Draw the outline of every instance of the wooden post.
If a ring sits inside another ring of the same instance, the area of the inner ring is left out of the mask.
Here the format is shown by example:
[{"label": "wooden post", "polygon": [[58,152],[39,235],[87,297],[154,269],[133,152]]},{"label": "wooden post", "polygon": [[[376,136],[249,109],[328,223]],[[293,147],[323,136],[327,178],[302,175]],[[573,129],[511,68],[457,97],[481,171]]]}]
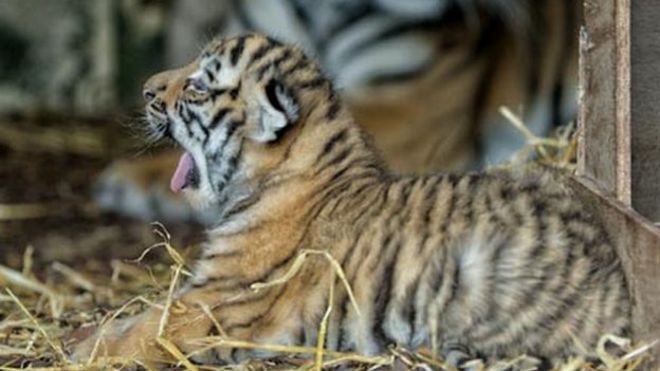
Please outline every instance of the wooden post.
[{"label": "wooden post", "polygon": [[[580,134],[578,142],[578,175],[571,186],[586,202],[592,213],[603,221],[622,261],[631,294],[633,322],[633,333],[635,340],[653,341],[660,338],[660,230],[633,209],[633,207],[648,217],[660,220],[660,21],[660,2],[656,0],[584,0],[585,25],[580,35]],[[656,361],[649,369],[660,369],[660,345],[653,349]]]},{"label": "wooden post", "polygon": [[630,36],[629,0],[584,0],[584,17],[585,25],[580,34],[580,55],[579,120],[580,134],[578,138],[578,174],[594,182],[602,191],[627,205],[631,204],[630,165],[630,52],[629,36]]}]

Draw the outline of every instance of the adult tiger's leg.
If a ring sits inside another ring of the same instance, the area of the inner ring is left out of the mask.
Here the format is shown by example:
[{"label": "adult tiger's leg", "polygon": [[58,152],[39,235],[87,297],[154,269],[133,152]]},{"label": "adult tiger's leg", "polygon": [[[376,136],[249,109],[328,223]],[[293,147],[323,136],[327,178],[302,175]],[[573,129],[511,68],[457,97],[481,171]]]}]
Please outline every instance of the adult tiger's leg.
[{"label": "adult tiger's leg", "polygon": [[213,221],[213,210],[202,212],[193,210],[187,202],[180,196],[170,191],[168,187],[169,181],[177,165],[180,153],[174,150],[169,150],[150,156],[115,161],[101,174],[94,184],[93,193],[94,200],[102,210],[116,213],[148,221],[193,221],[204,223]]}]

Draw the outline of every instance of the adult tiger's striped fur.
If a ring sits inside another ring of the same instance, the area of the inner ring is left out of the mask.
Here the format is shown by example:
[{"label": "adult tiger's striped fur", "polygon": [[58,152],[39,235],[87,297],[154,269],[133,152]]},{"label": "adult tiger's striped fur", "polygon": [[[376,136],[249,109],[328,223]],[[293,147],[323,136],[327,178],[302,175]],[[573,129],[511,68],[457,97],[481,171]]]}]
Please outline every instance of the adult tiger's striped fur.
[{"label": "adult tiger's striped fur", "polygon": [[[547,174],[519,174],[504,170],[462,175],[391,176],[319,67],[299,50],[258,34],[212,41],[197,60],[185,68],[155,75],[146,84],[148,120],[159,136],[171,136],[185,150],[171,184],[197,205],[219,205],[222,211],[211,230],[191,281],[178,295],[164,334],[185,352],[194,350],[191,340],[216,331],[216,326],[200,307],[208,307],[226,333],[233,338],[273,344],[315,344],[320,320],[328,305],[329,285],[336,285],[326,344],[331,348],[376,355],[392,343],[413,348],[421,346],[459,344],[487,357],[529,354],[554,359],[572,354],[591,355],[601,334],[627,334],[629,326],[629,298],[619,260],[602,227],[587,214],[579,201]],[[156,359],[155,339],[162,311],[154,308],[107,331],[100,353]],[[331,282],[331,264],[319,257],[310,257],[299,273],[286,283],[256,292],[249,285],[281,278],[304,249],[327,251],[340,263],[355,294],[361,315],[350,305],[346,291],[339,281]],[[217,348],[207,354],[206,361],[237,361],[264,354],[243,349]],[[94,337],[78,347],[76,355],[83,358],[94,345]]]},{"label": "adult tiger's striped fur", "polygon": [[[390,168],[397,173],[428,173],[479,168],[508,160],[514,152],[524,145],[524,138],[497,110],[504,105],[519,113],[533,133],[545,137],[553,126],[568,122],[575,117],[577,62],[577,26],[580,22],[580,2],[573,0],[325,0],[250,0],[246,1],[182,0],[177,7],[180,18],[173,18],[171,49],[179,52],[169,58],[173,65],[183,65],[198,53],[198,42],[208,36],[208,25],[214,25],[214,31],[223,36],[255,30],[301,46],[318,60],[331,77],[340,94],[360,124],[374,139],[374,144]],[[185,202],[175,200],[166,189],[170,169],[176,164],[178,153],[170,152],[154,157],[117,161],[105,173],[97,187],[96,200],[104,208],[150,221],[157,220],[213,219],[190,212]],[[200,25],[197,32],[191,32],[195,24]]]}]

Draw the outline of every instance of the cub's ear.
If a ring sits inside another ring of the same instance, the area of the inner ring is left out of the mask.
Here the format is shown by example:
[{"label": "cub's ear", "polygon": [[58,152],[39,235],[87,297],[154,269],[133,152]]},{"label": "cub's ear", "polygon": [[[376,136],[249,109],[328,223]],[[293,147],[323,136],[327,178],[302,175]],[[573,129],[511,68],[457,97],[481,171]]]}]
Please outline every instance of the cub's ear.
[{"label": "cub's ear", "polygon": [[262,143],[270,143],[279,140],[288,129],[298,120],[299,114],[299,107],[292,93],[275,78],[271,78],[264,87],[264,91],[259,100],[259,125],[252,137],[255,140]]}]

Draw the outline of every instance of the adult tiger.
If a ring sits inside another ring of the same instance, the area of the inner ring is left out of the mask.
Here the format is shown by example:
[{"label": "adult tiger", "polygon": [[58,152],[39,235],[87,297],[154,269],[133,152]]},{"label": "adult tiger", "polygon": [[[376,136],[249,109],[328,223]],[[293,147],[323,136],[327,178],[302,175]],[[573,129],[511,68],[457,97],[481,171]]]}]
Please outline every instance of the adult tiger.
[{"label": "adult tiger", "polygon": [[[387,171],[363,132],[317,65],[299,50],[263,36],[253,34],[212,41],[197,59],[186,67],[154,76],[145,85],[148,121],[157,137],[171,137],[185,150],[171,179],[172,191],[182,192],[198,207],[214,205],[220,208],[190,282],[177,295],[167,318],[159,305],[101,331],[77,347],[76,358],[85,358],[97,348],[100,355],[121,356],[144,361],[162,359],[155,337],[163,336],[185,352],[199,351],[194,341],[218,330],[233,339],[281,345],[316,344],[320,321],[332,297],[326,344],[332,349],[353,350],[363,354],[377,354],[393,343],[408,347],[467,348],[487,357],[531,354],[554,360],[571,355],[594,356],[597,341],[602,334],[626,334],[629,328],[629,298],[620,262],[601,225],[585,212],[580,200],[562,187],[547,174],[521,173],[505,170],[459,175],[396,176]],[[294,267],[297,256],[307,250],[330,254],[339,263],[354,293],[356,307],[351,305],[347,289],[334,277],[332,264],[315,255],[284,283],[254,290],[253,284],[282,278]],[[218,347],[195,357],[206,362],[237,361],[265,354],[247,349]]]},{"label": "adult tiger", "polygon": [[[504,161],[523,144],[523,139],[497,111],[503,105],[524,112],[525,121],[533,132],[544,135],[555,124],[565,123],[575,117],[576,33],[581,2],[572,0],[349,0],[250,0],[229,2],[205,1],[181,1],[175,6],[170,45],[172,65],[180,65],[191,58],[210,24],[216,26],[212,32],[225,35],[256,29],[296,44],[321,61],[359,122],[372,137],[388,166],[401,173],[426,173],[441,170],[479,168]],[[96,188],[96,199],[102,207],[146,219],[183,219],[200,216],[167,191],[168,172],[178,159],[172,152],[141,160],[118,161],[105,172]]]}]

